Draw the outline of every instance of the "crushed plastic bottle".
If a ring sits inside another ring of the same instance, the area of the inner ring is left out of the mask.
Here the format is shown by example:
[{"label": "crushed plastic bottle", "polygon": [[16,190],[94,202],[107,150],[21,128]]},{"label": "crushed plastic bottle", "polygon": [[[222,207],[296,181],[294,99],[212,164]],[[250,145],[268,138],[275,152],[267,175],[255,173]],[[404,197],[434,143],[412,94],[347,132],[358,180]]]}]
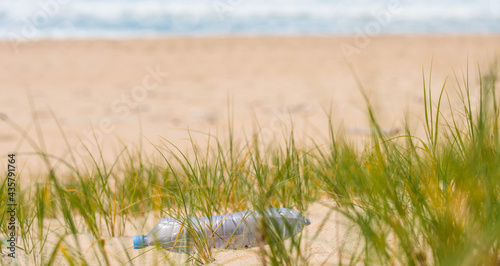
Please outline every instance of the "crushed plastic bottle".
[{"label": "crushed plastic bottle", "polygon": [[151,231],[148,235],[137,235],[133,237],[134,249],[140,249],[149,246],[156,245],[160,245],[164,248],[187,253],[196,252],[196,248],[192,248],[193,239],[205,239],[210,248],[232,248],[253,247],[257,245],[258,229],[258,224],[263,215],[267,222],[273,226],[283,239],[289,238],[301,232],[304,226],[310,224],[309,219],[304,218],[301,214],[294,210],[285,208],[278,209],[268,209],[262,212],[252,211],[240,212],[231,214],[197,218],[191,217],[181,220],[170,218],[162,219]]}]

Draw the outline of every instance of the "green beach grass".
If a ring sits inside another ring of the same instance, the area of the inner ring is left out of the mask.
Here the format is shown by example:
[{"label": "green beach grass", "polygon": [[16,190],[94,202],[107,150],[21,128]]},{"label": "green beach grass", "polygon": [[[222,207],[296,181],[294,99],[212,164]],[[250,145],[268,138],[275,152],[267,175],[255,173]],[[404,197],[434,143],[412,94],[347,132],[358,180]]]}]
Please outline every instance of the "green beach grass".
[{"label": "green beach grass", "polygon": [[[126,149],[111,163],[105,163],[101,152],[92,155],[93,163],[83,170],[76,168],[77,160],[59,161],[72,170],[64,176],[57,175],[51,165],[60,159],[47,154],[36,141],[30,141],[46,164],[49,174],[43,181],[24,185],[17,193],[17,236],[17,254],[34,265],[96,265],[88,257],[96,257],[101,265],[135,265],[141,256],[155,256],[154,262],[160,264],[205,264],[213,262],[213,251],[207,238],[192,233],[192,245],[198,253],[182,255],[154,246],[134,254],[130,233],[118,258],[106,248],[105,238],[122,238],[127,230],[140,234],[147,233],[136,219],[167,217],[207,216],[242,211],[284,207],[306,212],[311,204],[321,199],[332,200],[331,211],[340,213],[354,225],[359,233],[359,249],[338,251],[349,258],[339,257],[338,264],[399,265],[497,265],[500,261],[500,145],[498,125],[499,107],[495,88],[497,70],[495,65],[485,74],[480,73],[481,81],[477,89],[480,93],[478,104],[471,104],[471,85],[468,80],[468,73],[456,76],[461,107],[444,116],[443,109],[451,106],[448,92],[443,84],[439,99],[432,98],[429,78],[423,77],[425,139],[413,136],[408,125],[403,135],[387,138],[378,125],[376,115],[367,99],[367,105],[372,131],[370,143],[361,151],[335,131],[331,123],[329,129],[330,142],[326,145],[318,144],[312,147],[302,147],[296,143],[293,130],[289,132],[285,145],[262,149],[258,133],[251,139],[241,142],[237,141],[231,125],[225,142],[216,138],[205,150],[199,150],[193,143],[193,154],[186,156],[166,139],[156,147],[158,161]],[[261,224],[261,243],[255,250],[263,264],[278,265],[306,265],[311,255],[303,250],[304,242],[313,241],[317,236],[300,235],[287,241],[271,241],[278,236],[271,225]],[[3,237],[8,236],[7,187],[5,179],[0,188],[0,230]],[[82,249],[81,234],[90,235],[91,249]],[[2,246],[2,265],[9,263],[4,240]]]}]

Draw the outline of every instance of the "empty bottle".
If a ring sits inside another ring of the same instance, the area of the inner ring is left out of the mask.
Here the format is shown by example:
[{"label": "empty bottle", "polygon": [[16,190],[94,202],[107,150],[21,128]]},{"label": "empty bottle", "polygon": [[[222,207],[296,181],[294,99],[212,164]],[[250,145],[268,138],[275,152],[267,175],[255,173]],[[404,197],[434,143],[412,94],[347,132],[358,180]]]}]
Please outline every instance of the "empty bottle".
[{"label": "empty bottle", "polygon": [[252,211],[240,212],[231,214],[197,218],[191,217],[184,219],[165,218],[160,221],[151,231],[148,235],[137,235],[133,237],[134,250],[153,245],[160,245],[164,248],[187,253],[196,252],[196,245],[194,240],[201,241],[209,248],[233,248],[252,247],[257,245],[257,237],[259,236],[258,227],[262,217],[266,217],[264,221],[276,231],[280,238],[285,239],[293,236],[299,233],[303,229],[304,225],[309,225],[310,221],[294,210],[283,208],[277,209],[269,209],[262,212]]}]

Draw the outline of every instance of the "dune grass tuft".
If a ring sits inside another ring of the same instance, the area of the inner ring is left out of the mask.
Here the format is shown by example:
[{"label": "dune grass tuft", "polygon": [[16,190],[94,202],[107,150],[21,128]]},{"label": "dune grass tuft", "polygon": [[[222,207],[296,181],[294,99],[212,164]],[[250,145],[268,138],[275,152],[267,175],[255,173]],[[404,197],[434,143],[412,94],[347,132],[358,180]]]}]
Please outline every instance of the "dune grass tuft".
[{"label": "dune grass tuft", "polygon": [[[423,79],[425,139],[413,136],[408,125],[404,134],[388,139],[380,129],[373,110],[367,98],[368,112],[372,130],[371,141],[362,152],[337,133],[330,122],[328,144],[303,147],[297,144],[292,130],[284,145],[261,150],[259,134],[242,144],[234,142],[232,125],[228,129],[228,141],[217,140],[205,150],[199,150],[193,142],[192,156],[188,156],[166,139],[155,146],[159,160],[150,160],[124,149],[113,163],[105,162],[101,153],[91,154],[92,164],[80,172],[73,161],[63,161],[72,171],[64,177],[58,176],[52,167],[54,158],[31,139],[39,155],[45,160],[49,173],[47,177],[18,191],[18,249],[25,259],[18,262],[36,265],[94,265],[90,258],[99,258],[97,263],[105,265],[137,264],[141,256],[150,256],[156,250],[155,263],[176,264],[182,262],[204,264],[213,262],[214,254],[208,239],[192,228],[190,247],[198,252],[181,259],[173,252],[155,247],[134,254],[130,245],[123,245],[120,258],[110,253],[105,240],[124,237],[127,227],[142,230],[136,218],[206,216],[241,211],[284,207],[306,212],[311,203],[326,197],[336,203],[332,210],[340,213],[355,225],[359,231],[360,249],[339,251],[350,256],[348,260],[338,259],[340,264],[456,265],[497,265],[500,260],[500,147],[498,125],[499,105],[496,93],[497,69],[493,66],[487,75],[481,76],[478,104],[473,103],[468,73],[456,78],[461,107],[452,106],[444,84],[437,100],[433,101],[430,80]],[[277,233],[270,224],[261,224],[261,242],[255,251],[263,264],[280,265],[303,265],[309,262],[310,254],[303,249],[304,242],[314,241],[314,236],[299,236],[288,241],[276,241]],[[6,185],[5,179],[0,188],[0,233],[7,236]],[[89,236],[92,248],[83,248],[81,235]],[[444,106],[450,106],[451,114],[443,114]]]}]

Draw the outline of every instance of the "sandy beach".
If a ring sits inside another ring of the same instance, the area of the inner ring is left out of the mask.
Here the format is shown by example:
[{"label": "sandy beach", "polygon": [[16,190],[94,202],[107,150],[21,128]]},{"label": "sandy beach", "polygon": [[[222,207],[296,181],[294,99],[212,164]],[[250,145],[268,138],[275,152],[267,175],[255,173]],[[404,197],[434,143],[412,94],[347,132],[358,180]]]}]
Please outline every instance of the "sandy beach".
[{"label": "sandy beach", "polygon": [[[185,151],[189,145],[188,127],[193,138],[206,140],[206,133],[222,136],[227,132],[228,113],[234,118],[234,128],[240,138],[251,135],[257,121],[264,139],[270,140],[281,136],[290,119],[294,120],[296,132],[322,139],[327,135],[325,110],[331,109],[334,126],[341,126],[347,134],[359,135],[368,134],[366,106],[349,64],[357,74],[373,105],[383,129],[389,133],[402,130],[405,112],[412,126],[417,128],[423,115],[422,70],[428,75],[433,61],[432,84],[436,95],[448,76],[447,90],[452,100],[457,87],[454,76],[466,71],[468,59],[471,83],[478,84],[477,66],[487,71],[500,47],[500,36],[387,36],[371,38],[365,48],[357,48],[351,53],[344,53],[342,46],[356,47],[356,37],[229,37],[122,40],[42,41],[15,44],[7,42],[0,43],[1,71],[2,113],[21,127],[38,143],[31,113],[33,107],[41,126],[46,150],[65,157],[68,149],[63,141],[55,119],[66,133],[73,151],[84,157],[87,153],[82,142],[92,151],[96,151],[94,132],[107,157],[114,158],[120,146],[118,139],[130,146],[138,145],[142,133],[142,141],[158,144],[159,136],[164,137]],[[0,138],[0,149],[6,153],[10,151],[33,151],[32,147],[11,127],[4,124]],[[153,150],[152,146],[144,144],[142,149],[149,152]],[[30,106],[30,95],[34,101]]]},{"label": "sandy beach", "polygon": [[[108,160],[112,161],[125,145],[131,150],[140,148],[145,155],[155,153],[154,144],[161,144],[163,137],[183,150],[188,150],[190,138],[203,147],[209,133],[224,138],[228,127],[228,113],[233,117],[236,138],[245,140],[259,127],[263,138],[267,143],[278,142],[293,120],[295,130],[306,145],[310,143],[306,136],[320,143],[328,138],[328,121],[326,113],[330,110],[335,129],[343,128],[346,135],[365,136],[369,133],[366,105],[352,72],[357,75],[375,110],[382,128],[388,135],[403,131],[405,115],[418,135],[423,115],[422,70],[428,78],[432,61],[432,85],[436,99],[446,79],[451,105],[457,104],[455,72],[460,80],[468,65],[472,94],[476,98],[479,80],[478,67],[486,73],[500,51],[500,36],[482,36],[388,36],[371,38],[363,47],[356,47],[356,37],[225,37],[107,40],[39,41],[16,44],[0,42],[0,80],[2,127],[0,134],[0,151],[4,154],[16,151],[20,155],[35,151],[28,138],[32,139],[43,150],[69,160],[68,147],[62,137],[60,128],[65,132],[71,151],[79,157],[88,161],[88,154],[83,144],[93,153],[98,152],[94,135]],[[340,245],[357,245],[344,236],[350,227],[330,218],[319,237],[305,242],[312,263],[337,263],[339,254],[335,253]],[[254,249],[217,252],[215,263],[228,263],[232,265],[260,264]],[[121,247],[131,248],[131,236],[138,232],[130,226],[121,237],[105,237],[107,248],[120,259]],[[41,168],[34,156],[18,156],[26,178],[35,179]],[[313,224],[308,230],[312,236],[329,209],[316,202],[308,211]],[[156,221],[148,221],[143,230],[149,230]],[[154,262],[138,260],[137,264],[147,265]],[[43,135],[41,140],[37,135],[37,123]],[[12,127],[16,123],[27,135]],[[345,47],[357,48],[345,53]]]},{"label": "sandy beach", "polygon": [[[350,258],[349,252],[358,252],[362,246],[357,237],[359,233],[353,224],[339,214],[330,210],[334,204],[330,200],[313,203],[305,215],[314,222],[303,231],[303,239],[301,245],[303,252],[302,256],[310,263],[314,265],[324,264],[329,265],[335,264],[341,261],[348,262]],[[138,218],[132,224],[128,223],[125,227],[123,235],[114,237],[102,235],[111,265],[122,265],[129,261],[131,265],[181,265],[188,259],[188,255],[175,252],[170,253],[167,251],[150,248],[135,250],[132,246],[132,235],[148,232],[140,230],[150,230],[157,222],[156,218],[148,217],[148,219]],[[262,258],[259,254],[259,247],[244,249],[214,249],[213,253],[214,257],[213,265],[262,265]],[[84,251],[85,259],[92,265],[96,265],[104,260],[103,256],[92,249],[96,243],[90,233],[83,233],[76,236],[79,240],[80,249]],[[58,239],[58,235],[65,230],[55,219],[47,223],[47,228],[51,228],[52,232],[49,236],[46,249],[52,250]],[[31,265],[35,263],[32,256],[22,254],[19,258],[20,265]],[[65,238],[69,250],[78,248],[72,236]],[[68,265],[64,256],[56,256],[55,265]],[[7,262],[9,258],[3,258],[3,263]],[[145,228],[138,230],[134,227]]]}]

